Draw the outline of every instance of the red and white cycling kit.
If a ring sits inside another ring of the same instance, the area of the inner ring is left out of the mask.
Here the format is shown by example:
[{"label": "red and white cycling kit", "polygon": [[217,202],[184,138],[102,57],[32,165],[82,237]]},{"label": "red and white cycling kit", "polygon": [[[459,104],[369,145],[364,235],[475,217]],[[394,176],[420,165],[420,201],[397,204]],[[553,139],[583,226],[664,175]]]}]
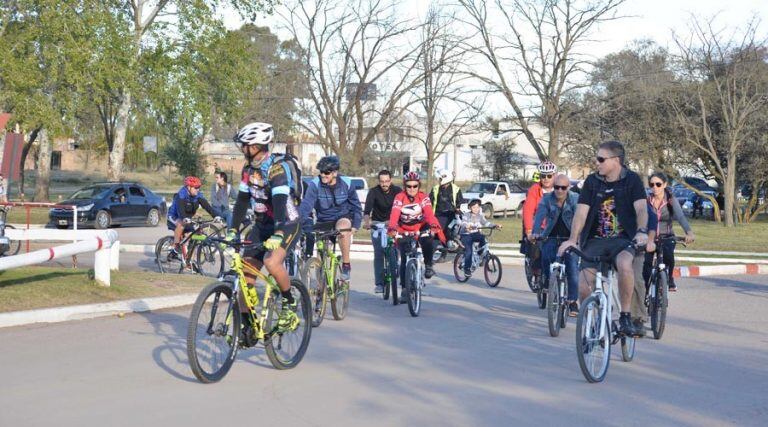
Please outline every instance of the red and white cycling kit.
[{"label": "red and white cycling kit", "polygon": [[423,192],[419,191],[415,197],[411,198],[404,192],[399,193],[394,200],[389,222],[389,229],[399,232],[413,232],[422,230],[427,225],[433,229],[436,233],[441,242],[445,243],[445,237],[439,223],[434,213],[429,197]]}]

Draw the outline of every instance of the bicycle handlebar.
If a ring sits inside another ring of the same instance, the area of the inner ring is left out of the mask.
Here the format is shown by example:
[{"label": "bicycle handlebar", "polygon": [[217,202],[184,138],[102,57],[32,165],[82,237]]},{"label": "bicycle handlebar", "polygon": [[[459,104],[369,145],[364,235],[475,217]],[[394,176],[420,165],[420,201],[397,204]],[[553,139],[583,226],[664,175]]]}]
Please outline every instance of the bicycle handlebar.
[{"label": "bicycle handlebar", "polygon": [[313,230],[312,233],[316,234],[319,239],[322,240],[328,239],[337,236],[342,233],[345,232],[351,232],[353,228],[343,228],[345,229],[341,229],[335,230],[337,229],[326,231],[317,231]]},{"label": "bicycle handlebar", "polygon": [[260,250],[264,248],[263,242],[256,242],[245,240],[236,239],[228,240],[223,238],[215,237],[210,237],[206,238],[206,242],[216,243],[239,249],[246,249],[244,248]]},{"label": "bicycle handlebar", "polygon": [[621,246],[616,250],[608,255],[598,256],[589,256],[576,247],[574,246],[570,247],[565,251],[563,255],[569,253],[573,253],[583,260],[583,261],[595,263],[612,262],[617,255],[624,250],[631,247],[636,248],[638,247],[637,243],[633,240],[629,244]]},{"label": "bicycle handlebar", "polygon": [[675,241],[673,242],[681,243],[685,246],[687,247],[687,243],[684,241],[687,240],[683,237],[671,235],[670,236],[660,237],[658,237],[655,239],[657,243],[670,242]]}]

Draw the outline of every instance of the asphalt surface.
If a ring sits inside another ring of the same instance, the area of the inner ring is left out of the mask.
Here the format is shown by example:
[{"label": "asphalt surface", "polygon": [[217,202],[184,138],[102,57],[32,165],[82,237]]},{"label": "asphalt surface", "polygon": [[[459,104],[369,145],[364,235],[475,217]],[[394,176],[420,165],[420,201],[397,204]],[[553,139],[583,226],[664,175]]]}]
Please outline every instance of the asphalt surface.
[{"label": "asphalt surface", "polygon": [[307,355],[297,368],[285,372],[273,369],[261,348],[242,350],[230,373],[222,382],[206,386],[197,382],[188,367],[185,338],[189,308],[65,323],[0,329],[0,426],[187,426],[278,422],[282,425],[347,426],[438,425],[461,426],[532,425],[689,425],[694,426],[765,425],[768,418],[768,336],[766,332],[768,288],[762,276],[711,277],[679,280],[681,291],[672,296],[668,327],[662,340],[639,340],[634,362],[621,362],[619,348],[615,346],[606,382],[588,385],[579,369],[575,351],[573,321],[556,339],[548,336],[545,312],[536,308],[534,295],[524,287],[520,268],[507,267],[500,288],[488,288],[477,275],[466,284],[455,284],[447,264],[439,265],[437,278],[430,281],[420,317],[411,318],[405,306],[394,306],[372,293],[370,262],[356,261],[353,270],[353,290],[349,316],[340,323],[329,318],[313,332]]}]

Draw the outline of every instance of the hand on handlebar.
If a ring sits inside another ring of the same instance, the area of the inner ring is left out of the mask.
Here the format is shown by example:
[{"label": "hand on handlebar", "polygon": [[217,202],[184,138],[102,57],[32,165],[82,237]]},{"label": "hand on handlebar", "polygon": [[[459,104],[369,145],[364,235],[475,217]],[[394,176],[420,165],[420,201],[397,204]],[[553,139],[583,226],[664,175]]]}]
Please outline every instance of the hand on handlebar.
[{"label": "hand on handlebar", "polygon": [[647,245],[648,241],[648,237],[646,233],[636,233],[635,237],[633,239],[637,247],[638,246],[643,246]]},{"label": "hand on handlebar", "polygon": [[686,233],[684,243],[687,245],[693,243],[695,240],[695,235],[692,231],[688,233]]},{"label": "hand on handlebar", "polygon": [[563,256],[566,250],[572,247],[577,247],[577,242],[569,239],[562,243],[558,249],[557,254],[557,256]]},{"label": "hand on handlebar", "polygon": [[656,246],[655,242],[649,240],[647,244],[646,245],[646,251],[647,253],[651,253],[655,252],[656,248]]},{"label": "hand on handlebar", "polygon": [[187,225],[193,222],[192,218],[183,218],[182,221],[183,224],[186,225]]}]

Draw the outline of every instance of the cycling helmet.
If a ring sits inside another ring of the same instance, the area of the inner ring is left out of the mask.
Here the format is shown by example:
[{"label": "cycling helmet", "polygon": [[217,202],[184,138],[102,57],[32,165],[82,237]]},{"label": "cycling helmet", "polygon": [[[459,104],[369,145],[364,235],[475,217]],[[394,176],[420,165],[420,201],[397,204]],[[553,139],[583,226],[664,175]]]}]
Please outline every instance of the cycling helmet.
[{"label": "cycling helmet", "polygon": [[437,169],[435,172],[435,176],[439,181],[440,185],[444,185],[449,183],[453,181],[454,177],[453,173],[449,171],[446,169]]},{"label": "cycling helmet", "polygon": [[418,172],[414,171],[409,171],[403,175],[403,182],[414,181],[420,182],[420,176]]},{"label": "cycling helmet", "polygon": [[539,164],[537,168],[540,173],[545,174],[552,174],[556,172],[557,170],[557,166],[553,163],[550,161],[545,161],[540,164]]},{"label": "cycling helmet", "polygon": [[317,169],[321,172],[327,172],[338,171],[340,168],[340,162],[338,156],[325,156],[318,161],[317,165]]},{"label": "cycling helmet", "polygon": [[194,176],[189,176],[184,179],[184,185],[190,187],[200,188],[202,184],[200,179]]},{"label": "cycling helmet", "polygon": [[274,131],[271,124],[258,122],[248,124],[240,129],[233,139],[235,143],[244,146],[258,145],[263,149],[268,149],[270,143],[272,143],[274,139]]}]

